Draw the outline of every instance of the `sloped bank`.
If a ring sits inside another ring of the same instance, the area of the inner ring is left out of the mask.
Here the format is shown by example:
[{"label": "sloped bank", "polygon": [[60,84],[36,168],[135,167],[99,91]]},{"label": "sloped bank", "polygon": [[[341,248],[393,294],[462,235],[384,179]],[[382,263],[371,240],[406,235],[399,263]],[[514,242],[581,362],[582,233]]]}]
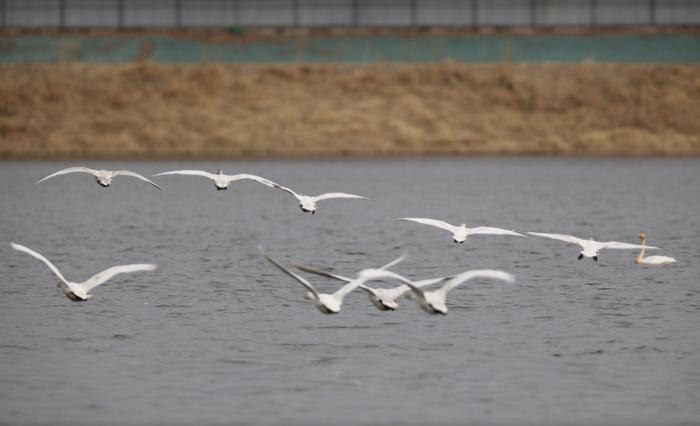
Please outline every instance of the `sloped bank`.
[{"label": "sloped bank", "polygon": [[674,65],[532,64],[507,65],[425,64],[395,65],[161,65],[145,62],[119,65],[49,64],[0,66],[0,158],[199,158],[434,155],[580,155],[603,156],[700,155],[700,66]]}]

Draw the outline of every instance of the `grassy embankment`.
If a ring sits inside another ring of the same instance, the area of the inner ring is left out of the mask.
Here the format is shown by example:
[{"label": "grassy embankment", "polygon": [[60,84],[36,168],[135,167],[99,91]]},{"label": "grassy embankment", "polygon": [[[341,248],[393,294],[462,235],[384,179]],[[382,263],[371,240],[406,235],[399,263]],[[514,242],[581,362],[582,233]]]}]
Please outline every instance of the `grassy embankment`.
[{"label": "grassy embankment", "polygon": [[404,65],[164,65],[145,62],[121,65],[54,64],[0,66],[0,158],[196,158],[436,155],[596,155],[605,156],[700,155],[700,66],[571,64],[495,65],[438,64]]}]

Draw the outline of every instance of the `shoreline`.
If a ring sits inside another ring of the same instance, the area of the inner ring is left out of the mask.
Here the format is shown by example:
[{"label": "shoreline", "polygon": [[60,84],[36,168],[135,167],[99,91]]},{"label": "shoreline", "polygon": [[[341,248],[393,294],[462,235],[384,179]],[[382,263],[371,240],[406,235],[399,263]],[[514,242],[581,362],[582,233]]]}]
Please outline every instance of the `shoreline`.
[{"label": "shoreline", "polygon": [[58,156],[0,156],[0,162],[58,162],[81,161],[130,162],[200,162],[204,163],[221,161],[230,162],[305,162],[328,161],[332,162],[355,161],[400,161],[423,160],[461,160],[520,159],[603,160],[653,160],[696,159],[700,158],[700,153],[684,154],[619,154],[608,155],[604,154],[531,154],[506,153],[502,154],[420,154],[413,155],[403,154],[377,155],[325,155],[311,156],[307,155],[241,156],[221,156],[213,157],[193,156],[189,157],[159,156],[150,157],[146,156]]},{"label": "shoreline", "polygon": [[264,40],[282,40],[301,37],[354,37],[373,36],[422,37],[427,35],[454,36],[508,35],[519,36],[542,35],[577,35],[581,36],[614,35],[700,34],[700,28],[696,25],[581,25],[559,26],[515,26],[481,25],[477,27],[451,26],[387,27],[378,26],[352,27],[323,26],[315,27],[239,27],[232,25],[228,27],[175,28],[165,27],[129,27],[121,28],[99,27],[27,27],[0,27],[0,38],[9,36],[34,35],[53,37],[82,35],[91,36],[114,36],[123,37],[164,36],[210,42],[242,42]]}]

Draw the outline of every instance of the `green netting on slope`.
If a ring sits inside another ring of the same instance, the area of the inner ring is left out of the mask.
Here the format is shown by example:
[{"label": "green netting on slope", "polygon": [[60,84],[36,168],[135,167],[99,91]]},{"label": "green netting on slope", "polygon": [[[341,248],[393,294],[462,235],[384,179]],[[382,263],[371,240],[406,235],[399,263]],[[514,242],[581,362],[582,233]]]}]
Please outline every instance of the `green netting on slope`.
[{"label": "green netting on slope", "polygon": [[187,63],[208,62],[231,63],[261,63],[336,62],[341,63],[404,62],[415,63],[451,60],[459,62],[580,62],[657,63],[700,63],[700,35],[676,34],[661,35],[513,36],[488,36],[360,37],[318,37],[291,39],[277,42],[209,43],[178,38],[137,36],[122,37],[114,36],[7,36],[0,39],[0,64],[67,61],[80,61],[90,63],[122,63],[146,58],[162,63]]}]

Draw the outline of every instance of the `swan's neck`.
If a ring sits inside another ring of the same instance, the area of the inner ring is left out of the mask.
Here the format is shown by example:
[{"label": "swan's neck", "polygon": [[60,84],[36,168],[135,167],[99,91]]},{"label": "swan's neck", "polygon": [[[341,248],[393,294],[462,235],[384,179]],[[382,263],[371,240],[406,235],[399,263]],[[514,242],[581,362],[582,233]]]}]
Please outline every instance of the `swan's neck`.
[{"label": "swan's neck", "polygon": [[637,257],[636,260],[637,263],[642,263],[643,259],[645,255],[645,239],[641,239],[641,243],[642,247],[640,252]]}]

